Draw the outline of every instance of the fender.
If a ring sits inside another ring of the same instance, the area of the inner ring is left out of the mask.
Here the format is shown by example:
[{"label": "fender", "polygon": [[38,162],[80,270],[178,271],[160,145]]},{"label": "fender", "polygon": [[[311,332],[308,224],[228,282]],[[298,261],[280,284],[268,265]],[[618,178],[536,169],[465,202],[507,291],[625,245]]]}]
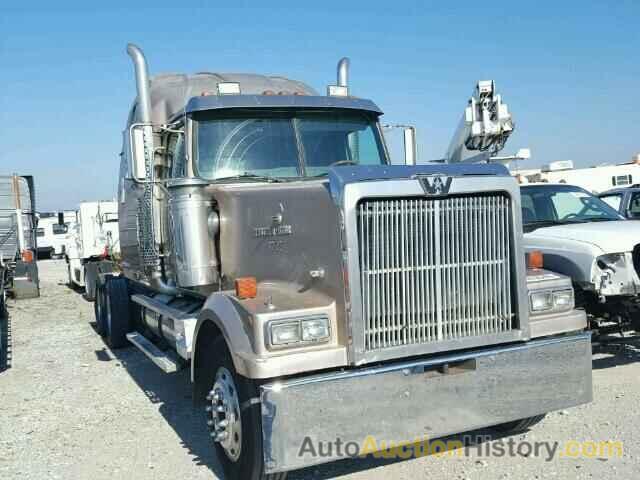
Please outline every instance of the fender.
[{"label": "fender", "polygon": [[[280,377],[323,369],[347,366],[348,362],[346,347],[338,342],[337,337],[327,344],[290,349],[285,352],[267,352],[263,346],[255,343],[262,340],[263,331],[259,320],[249,312],[240,306],[230,292],[218,292],[209,296],[200,313],[194,329],[191,358],[191,381],[195,381],[198,353],[200,333],[205,331],[204,326],[208,324],[214,325],[224,338],[229,350],[235,369],[240,375],[254,379],[264,379]],[[325,314],[332,319],[332,330],[337,330],[335,307],[335,302],[328,300],[325,305],[285,311],[275,312],[284,318],[306,314]]]},{"label": "fender", "polygon": [[191,369],[191,379],[193,383],[195,376],[195,367],[196,350],[198,346],[199,335],[202,326],[209,322],[214,324],[224,337],[230,352],[236,371],[243,376],[250,376],[246,363],[247,359],[255,356],[250,333],[250,328],[247,324],[249,319],[241,314],[232,297],[221,291],[210,295],[206,301],[199,315],[194,332],[193,343]]}]

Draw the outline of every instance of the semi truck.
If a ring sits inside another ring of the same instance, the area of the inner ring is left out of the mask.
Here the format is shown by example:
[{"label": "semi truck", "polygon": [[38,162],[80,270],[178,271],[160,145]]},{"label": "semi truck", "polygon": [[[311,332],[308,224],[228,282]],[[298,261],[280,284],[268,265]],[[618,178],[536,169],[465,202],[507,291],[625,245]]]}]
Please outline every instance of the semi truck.
[{"label": "semi truck", "polygon": [[[65,259],[68,271],[68,284],[73,287],[84,288],[85,296],[88,300],[94,300],[97,279],[99,274],[113,271],[115,261],[120,254],[118,219],[118,204],[114,201],[90,201],[81,202],[75,216],[76,220],[70,227],[65,248]],[[59,225],[64,225],[64,220],[60,219]]]},{"label": "semi truck", "polygon": [[[113,349],[133,344],[168,374],[189,367],[195,403],[203,408],[203,428],[207,428],[227,479],[283,479],[288,471],[339,459],[338,455],[319,456],[302,446],[309,442],[363,442],[366,436],[388,442],[427,440],[490,425],[508,433],[527,429],[549,412],[591,401],[591,346],[584,313],[574,309],[569,279],[550,272],[527,270],[523,246],[519,188],[502,165],[390,165],[380,122],[382,111],[373,101],[351,95],[348,58],[338,62],[337,81],[324,96],[303,82],[278,76],[214,73],[159,75],[150,80],[145,55],[136,45],[126,48],[134,63],[137,93],[124,128],[118,196],[121,255],[118,274],[99,275],[95,305],[97,329]],[[501,140],[478,137],[505,133],[471,128],[460,149],[451,149],[459,159],[463,149],[490,148]],[[551,308],[533,310],[531,304],[542,294],[553,296]],[[489,113],[479,120],[488,126],[506,118]],[[473,109],[490,108],[483,98]],[[410,146],[409,163],[413,163],[415,149]]]},{"label": "semi truck", "polygon": [[4,312],[6,299],[9,294],[15,298],[31,298],[39,296],[39,280],[36,260],[37,256],[37,243],[36,234],[37,218],[35,212],[35,190],[33,177],[29,176],[9,175],[11,176],[0,176],[0,312]]},{"label": "semi truck", "polygon": [[39,258],[43,257],[54,258],[60,258],[64,256],[68,239],[70,223],[64,220],[64,213],[50,213],[45,216],[40,213],[36,233],[38,240],[38,254]]}]

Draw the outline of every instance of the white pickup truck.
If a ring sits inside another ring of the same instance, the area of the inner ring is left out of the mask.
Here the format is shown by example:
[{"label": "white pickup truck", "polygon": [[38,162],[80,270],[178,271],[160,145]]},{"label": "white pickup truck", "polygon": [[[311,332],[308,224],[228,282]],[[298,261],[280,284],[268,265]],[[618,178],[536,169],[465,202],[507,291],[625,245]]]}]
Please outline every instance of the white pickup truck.
[{"label": "white pickup truck", "polygon": [[524,231],[524,243],[527,253],[535,250],[543,252],[544,267],[571,277],[575,289],[576,306],[585,308],[589,316],[592,329],[600,333],[633,329],[640,331],[640,222],[627,220],[602,200],[583,189],[574,185],[540,183],[521,186],[522,215]]}]

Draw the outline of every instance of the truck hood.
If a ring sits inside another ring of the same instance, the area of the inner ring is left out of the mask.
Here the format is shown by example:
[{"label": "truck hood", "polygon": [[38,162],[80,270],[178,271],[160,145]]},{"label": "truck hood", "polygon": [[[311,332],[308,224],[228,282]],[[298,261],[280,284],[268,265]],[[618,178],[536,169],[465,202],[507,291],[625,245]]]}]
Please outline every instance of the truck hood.
[{"label": "truck hood", "polygon": [[622,221],[598,222],[582,223],[552,226],[539,228],[525,235],[525,239],[558,239],[579,242],[594,245],[602,249],[604,253],[619,253],[632,251],[635,245],[640,243],[640,221]]}]

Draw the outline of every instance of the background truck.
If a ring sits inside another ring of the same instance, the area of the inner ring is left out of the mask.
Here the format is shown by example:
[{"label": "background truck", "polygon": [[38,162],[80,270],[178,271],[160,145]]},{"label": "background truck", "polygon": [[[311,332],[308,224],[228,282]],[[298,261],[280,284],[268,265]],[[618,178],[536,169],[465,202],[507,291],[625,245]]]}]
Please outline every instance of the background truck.
[{"label": "background truck", "polygon": [[38,241],[38,254],[39,258],[43,257],[48,258],[61,258],[65,254],[69,231],[70,223],[64,220],[64,213],[57,214],[51,213],[45,216],[41,214],[38,219],[38,224],[36,232]]},{"label": "background truck", "polygon": [[[324,96],[298,80],[249,74],[162,75],[150,80],[144,55],[135,45],[127,47],[136,69],[137,98],[127,119],[121,161],[118,200],[121,250],[120,275],[100,275],[95,302],[97,328],[113,349],[133,343],[167,373],[190,364],[194,401],[205,408],[205,419],[227,479],[281,479],[288,471],[337,459],[299,452],[305,440],[359,442],[369,435],[386,442],[432,438],[492,425],[507,432],[526,429],[551,411],[591,401],[591,350],[584,312],[574,310],[567,279],[557,275],[528,282],[522,240],[519,186],[502,165],[390,165],[379,121],[382,112],[373,101],[351,96],[347,58],[339,61],[337,81]],[[468,120],[489,127],[507,119],[493,111],[495,96],[481,91],[473,108],[485,116]],[[491,148],[505,131],[471,129],[461,140],[465,149]],[[531,310],[534,284],[553,297],[550,309]]]},{"label": "background truck", "polygon": [[96,201],[92,202],[82,202],[76,214],[76,222],[71,224],[65,249],[65,258],[68,265],[68,285],[85,289],[85,297],[90,300],[94,299],[97,278],[99,274],[113,271],[114,263],[120,253],[118,221],[118,203],[113,201]]},{"label": "background truck", "polygon": [[587,311],[591,329],[596,333],[623,332],[627,330],[640,330],[640,222],[626,220],[605,202],[580,187],[572,185],[542,183],[521,186],[524,242],[526,251],[539,251],[543,253],[543,266],[569,276],[573,281],[577,305]]},{"label": "background truck", "polygon": [[640,220],[640,184],[635,184],[630,186],[608,190],[596,195],[602,200],[621,214],[628,219],[633,220]]},{"label": "background truck", "polygon": [[37,244],[35,231],[37,220],[35,214],[35,193],[33,177],[13,175],[11,176],[0,176],[0,311],[4,310],[6,297],[9,293],[15,298],[30,298],[39,296],[39,287],[38,272],[36,260]]}]

